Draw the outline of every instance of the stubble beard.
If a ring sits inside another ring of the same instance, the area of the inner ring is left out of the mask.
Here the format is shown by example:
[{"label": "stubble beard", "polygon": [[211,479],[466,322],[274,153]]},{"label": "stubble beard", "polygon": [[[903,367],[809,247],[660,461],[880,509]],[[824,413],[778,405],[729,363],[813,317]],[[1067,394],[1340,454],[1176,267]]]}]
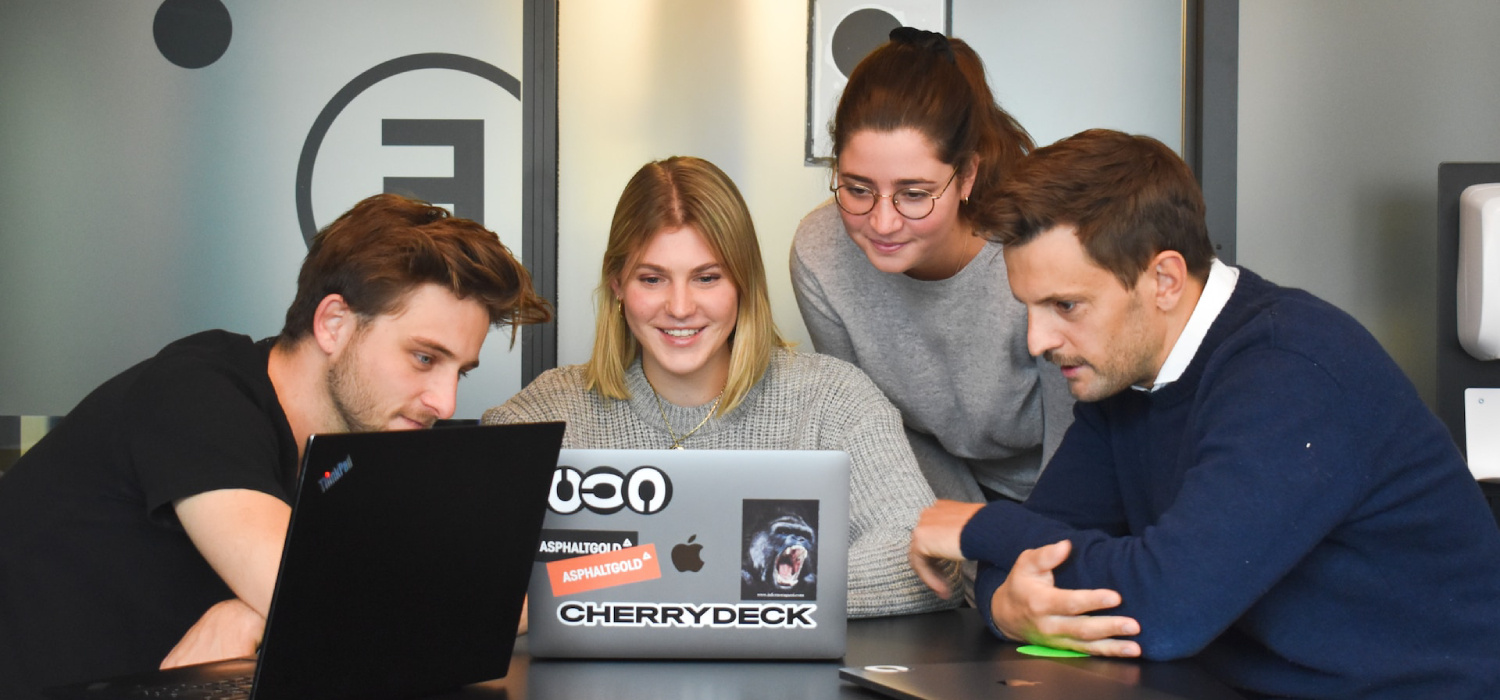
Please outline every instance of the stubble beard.
[{"label": "stubble beard", "polygon": [[332,418],[344,432],[370,432],[382,430],[383,426],[369,418],[376,413],[374,399],[370,394],[367,385],[360,377],[357,369],[358,361],[357,344],[359,339],[355,338],[347,352],[329,367],[326,384],[334,414]]},{"label": "stubble beard", "polygon": [[1139,382],[1135,378],[1143,375],[1139,367],[1127,367],[1127,361],[1107,363],[1101,366],[1097,366],[1078,357],[1056,356],[1048,356],[1047,359],[1061,366],[1076,366],[1084,368],[1092,377],[1092,381],[1083,381],[1089,376],[1068,379],[1070,392],[1077,401],[1086,402],[1099,401],[1119,393]]},{"label": "stubble beard", "polygon": [[[1135,299],[1127,311],[1130,316],[1126,325],[1128,332],[1105,348],[1103,361],[1097,365],[1080,356],[1064,356],[1048,350],[1042,357],[1060,366],[1075,366],[1086,368],[1086,375],[1077,379],[1068,379],[1069,389],[1077,401],[1096,402],[1115,395],[1134,385],[1146,385],[1155,375],[1149,330],[1144,322],[1143,306]],[[1090,375],[1094,379],[1090,382],[1083,382]]]}]

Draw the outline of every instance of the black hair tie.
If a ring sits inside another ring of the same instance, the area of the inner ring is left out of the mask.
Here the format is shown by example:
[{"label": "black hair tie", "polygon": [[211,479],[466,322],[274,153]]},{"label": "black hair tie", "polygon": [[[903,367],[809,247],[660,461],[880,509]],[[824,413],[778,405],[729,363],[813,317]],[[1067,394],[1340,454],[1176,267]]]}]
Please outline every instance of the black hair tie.
[{"label": "black hair tie", "polygon": [[936,53],[945,57],[951,62],[955,62],[956,58],[947,37],[940,33],[909,27],[903,26],[892,30],[889,35],[890,41],[909,45]]}]

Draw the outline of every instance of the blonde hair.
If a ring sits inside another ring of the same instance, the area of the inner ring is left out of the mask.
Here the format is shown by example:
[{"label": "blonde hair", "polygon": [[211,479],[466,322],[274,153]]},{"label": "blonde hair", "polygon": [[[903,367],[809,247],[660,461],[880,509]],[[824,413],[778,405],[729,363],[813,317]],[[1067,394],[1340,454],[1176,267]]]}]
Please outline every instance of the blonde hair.
[{"label": "blonde hair", "polygon": [[645,164],[627,183],[615,210],[596,295],[596,333],[592,354],[584,369],[588,388],[616,400],[631,398],[624,374],[639,352],[639,345],[624,319],[611,287],[636,261],[656,234],[688,226],[697,231],[716,255],[738,294],[737,324],[730,338],[730,369],[716,415],[730,413],[763,376],[774,348],[790,345],[779,334],[772,317],[764,267],[752,220],[743,198],[731,179],[713,163],[694,157],[678,156]]}]

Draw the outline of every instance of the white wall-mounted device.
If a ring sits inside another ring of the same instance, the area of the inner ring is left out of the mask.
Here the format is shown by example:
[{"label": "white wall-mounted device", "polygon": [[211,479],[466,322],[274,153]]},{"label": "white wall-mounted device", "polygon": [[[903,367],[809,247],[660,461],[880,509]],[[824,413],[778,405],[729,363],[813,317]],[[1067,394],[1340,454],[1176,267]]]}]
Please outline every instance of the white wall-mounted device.
[{"label": "white wall-mounted device", "polygon": [[1472,356],[1481,360],[1500,359],[1500,183],[1470,185],[1460,195],[1459,246],[1457,277],[1457,298],[1458,332],[1461,345]]},{"label": "white wall-mounted device", "polygon": [[1465,390],[1465,415],[1467,442],[1466,449],[1468,466],[1476,479],[1500,479],[1500,429],[1500,389],[1488,388],[1470,388]]}]

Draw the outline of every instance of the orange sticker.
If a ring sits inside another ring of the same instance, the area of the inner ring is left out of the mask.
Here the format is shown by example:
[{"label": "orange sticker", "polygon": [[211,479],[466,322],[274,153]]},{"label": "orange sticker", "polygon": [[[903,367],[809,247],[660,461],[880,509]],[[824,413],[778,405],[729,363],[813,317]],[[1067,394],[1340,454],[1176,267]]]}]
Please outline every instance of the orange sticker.
[{"label": "orange sticker", "polygon": [[639,546],[566,559],[546,563],[554,597],[558,597],[641,581],[657,579],[661,576],[654,544],[645,544]]}]

